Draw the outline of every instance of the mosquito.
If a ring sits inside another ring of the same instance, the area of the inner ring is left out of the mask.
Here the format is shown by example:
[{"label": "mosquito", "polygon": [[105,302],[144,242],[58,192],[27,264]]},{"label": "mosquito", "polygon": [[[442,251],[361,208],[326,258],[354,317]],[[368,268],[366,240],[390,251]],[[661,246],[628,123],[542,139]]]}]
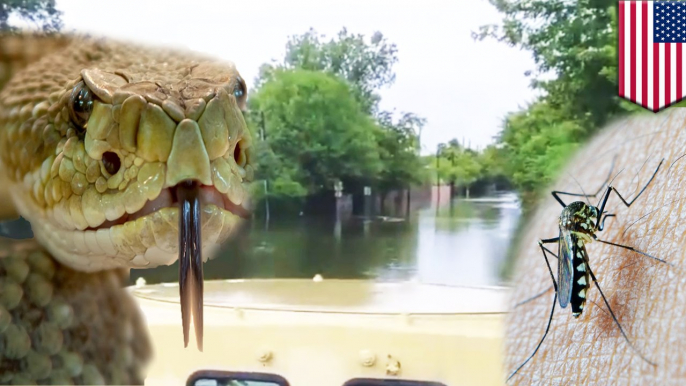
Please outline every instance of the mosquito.
[{"label": "mosquito", "polygon": [[[550,192],[556,201],[562,205],[563,209],[559,219],[559,236],[553,238],[541,239],[538,243],[548,268],[555,292],[553,303],[545,332],[532,354],[508,377],[508,381],[532,359],[540,348],[548,333],[551,325],[557,300],[562,309],[571,304],[572,317],[578,318],[583,312],[587,297],[587,293],[590,288],[590,278],[598,290],[612,318],[629,346],[634,351],[645,361],[653,366],[657,365],[644,357],[631,343],[611,308],[590,266],[585,244],[594,241],[629,250],[673,267],[671,263],[629,246],[598,239],[595,233],[604,230],[605,220],[609,217],[615,217],[615,214],[605,212],[605,207],[612,191],[616,194],[626,207],[630,207],[648,187],[658,172],[665,159],[662,159],[650,179],[637,195],[629,202],[609,183],[597,207],[582,201],[576,201],[566,205],[559,195],[565,195],[577,197],[597,197],[609,179],[612,172],[612,167],[606,180],[594,194],[583,194],[554,191]],[[556,280],[548,258],[547,253],[558,259],[558,274]],[[543,244],[558,243],[558,255],[554,253]],[[543,295],[550,289],[518,304],[523,304]]]}]

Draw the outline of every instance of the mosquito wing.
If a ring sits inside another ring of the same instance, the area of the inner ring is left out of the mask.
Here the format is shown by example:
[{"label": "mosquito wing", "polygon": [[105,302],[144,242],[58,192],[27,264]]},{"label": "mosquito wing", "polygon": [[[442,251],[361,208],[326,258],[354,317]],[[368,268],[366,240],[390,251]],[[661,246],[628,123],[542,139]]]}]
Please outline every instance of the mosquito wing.
[{"label": "mosquito wing", "polygon": [[560,307],[565,308],[569,303],[571,298],[573,281],[573,267],[574,245],[573,237],[570,231],[565,229],[560,229],[559,237],[558,258],[558,277],[557,275],[558,296]]}]

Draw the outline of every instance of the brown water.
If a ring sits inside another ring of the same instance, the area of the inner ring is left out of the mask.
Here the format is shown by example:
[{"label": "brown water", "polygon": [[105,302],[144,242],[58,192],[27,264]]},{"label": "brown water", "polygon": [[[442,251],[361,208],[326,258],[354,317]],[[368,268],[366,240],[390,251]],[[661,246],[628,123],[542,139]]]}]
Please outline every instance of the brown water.
[{"label": "brown water", "polygon": [[[407,219],[378,218],[371,220],[356,218],[341,222],[312,218],[280,219],[274,213],[269,224],[259,219],[248,223],[221,251],[215,258],[204,265],[205,279],[266,278],[311,278],[317,274],[327,278],[358,278],[392,281],[416,280],[423,283],[476,286],[501,284],[500,266],[504,260],[520,214],[519,204],[514,194],[504,193],[496,196],[471,199],[456,198],[451,205],[446,204],[440,208],[431,207],[418,210]],[[148,283],[171,282],[178,281],[178,264],[166,267],[131,271],[131,283],[143,276]]]}]

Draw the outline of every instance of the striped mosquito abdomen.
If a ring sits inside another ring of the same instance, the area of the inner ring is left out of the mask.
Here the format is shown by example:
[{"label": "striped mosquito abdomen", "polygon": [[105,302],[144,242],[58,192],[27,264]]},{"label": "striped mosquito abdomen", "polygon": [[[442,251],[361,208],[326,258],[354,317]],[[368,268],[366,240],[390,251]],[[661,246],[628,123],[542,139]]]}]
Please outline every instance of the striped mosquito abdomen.
[{"label": "striped mosquito abdomen", "polygon": [[573,244],[572,248],[573,260],[573,279],[570,303],[572,310],[572,314],[576,319],[582,314],[585,305],[587,293],[590,286],[590,279],[586,263],[587,259],[587,254],[584,242],[585,241],[574,234],[572,234],[572,240]]}]

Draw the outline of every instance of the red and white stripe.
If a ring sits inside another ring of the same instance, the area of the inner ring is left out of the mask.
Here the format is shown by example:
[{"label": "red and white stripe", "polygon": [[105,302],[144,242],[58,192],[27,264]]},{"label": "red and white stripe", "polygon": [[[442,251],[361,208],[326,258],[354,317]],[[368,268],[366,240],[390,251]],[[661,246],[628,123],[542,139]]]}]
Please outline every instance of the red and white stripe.
[{"label": "red and white stripe", "polygon": [[683,74],[683,67],[686,63],[685,52],[682,47],[683,43],[658,43],[653,41],[653,6],[652,1],[619,1],[619,95],[627,99],[651,110],[656,111],[684,99],[686,91],[686,80]]}]

